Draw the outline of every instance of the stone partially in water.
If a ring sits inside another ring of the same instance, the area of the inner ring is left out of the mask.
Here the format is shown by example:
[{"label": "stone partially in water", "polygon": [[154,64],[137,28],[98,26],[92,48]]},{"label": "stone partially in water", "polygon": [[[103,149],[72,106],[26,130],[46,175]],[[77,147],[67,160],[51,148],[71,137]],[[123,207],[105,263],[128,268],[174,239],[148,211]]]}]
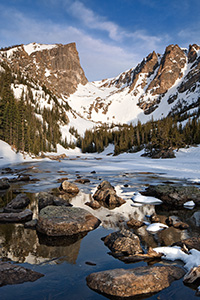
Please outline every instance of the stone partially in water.
[{"label": "stone partially in water", "polygon": [[76,184],[72,183],[69,182],[65,180],[65,181],[62,182],[60,186],[60,190],[70,194],[77,194],[79,191],[79,189]]},{"label": "stone partially in water", "polygon": [[188,250],[195,249],[199,251],[200,251],[200,236],[198,237],[194,237],[182,240],[182,241],[175,242],[175,243],[171,245],[173,246],[180,246],[182,249],[185,245]]},{"label": "stone partially in water", "polygon": [[53,206],[47,206],[41,210],[39,216],[37,226],[38,231],[49,236],[69,236],[83,232],[87,232],[92,230],[98,227],[101,221],[84,209],[75,207],[57,206],[59,207]]},{"label": "stone partially in water", "polygon": [[169,286],[175,280],[177,280],[183,277],[185,273],[184,269],[174,266],[145,266],[132,269],[117,269],[104,271],[90,274],[86,279],[88,285],[91,289],[109,296],[122,297],[128,297],[149,295],[160,291]]},{"label": "stone partially in water", "polygon": [[0,222],[7,223],[7,222],[12,223],[17,223],[17,222],[21,223],[29,221],[32,219],[32,215],[33,215],[32,211],[28,209],[27,209],[23,211],[18,213],[0,213]]},{"label": "stone partially in water", "polygon": [[200,205],[200,189],[194,186],[190,186],[172,185],[151,185],[141,194],[148,196],[152,196],[158,198],[162,200],[164,204],[178,208],[183,206],[183,204],[189,201],[194,201],[195,205]]},{"label": "stone partially in water", "polygon": [[20,211],[29,205],[30,201],[30,199],[26,196],[27,195],[22,193],[18,195],[14,198],[14,199],[10,201],[4,209],[5,212],[11,212]]},{"label": "stone partially in water", "polygon": [[0,286],[17,284],[29,281],[33,282],[40,278],[44,276],[43,274],[39,273],[23,267],[9,263],[5,262],[0,262]]},{"label": "stone partially in water", "polygon": [[139,254],[143,253],[143,251],[140,244],[140,241],[137,235],[133,234],[131,231],[127,230],[123,230],[115,232],[114,232],[103,238],[104,244],[114,253],[120,253],[124,255],[129,256],[127,255]]},{"label": "stone partially in water", "polygon": [[119,207],[120,206],[126,202],[125,200],[118,196],[117,195],[115,190],[113,186],[107,181],[103,181],[97,188],[97,189],[94,195],[93,196],[94,200],[98,201],[100,204],[106,207],[111,208]]}]

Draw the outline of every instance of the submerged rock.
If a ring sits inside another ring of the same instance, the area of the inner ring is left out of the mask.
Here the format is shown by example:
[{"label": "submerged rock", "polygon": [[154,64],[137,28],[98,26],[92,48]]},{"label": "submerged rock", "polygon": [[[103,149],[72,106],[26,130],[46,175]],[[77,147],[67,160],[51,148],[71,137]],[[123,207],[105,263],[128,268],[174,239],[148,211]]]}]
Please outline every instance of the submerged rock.
[{"label": "submerged rock", "polygon": [[141,194],[148,196],[152,196],[158,198],[162,200],[164,204],[178,208],[183,206],[186,202],[190,201],[194,201],[195,205],[200,205],[200,189],[194,186],[190,186],[172,185],[150,185],[150,186],[146,188],[146,190]]},{"label": "submerged rock", "polygon": [[160,291],[169,286],[175,280],[177,280],[184,276],[185,272],[182,268],[174,266],[145,266],[132,269],[124,270],[126,269],[117,269],[99,272],[90,274],[86,279],[88,285],[91,289],[109,296],[124,297],[122,298],[128,297],[149,295]]},{"label": "submerged rock", "polygon": [[93,194],[93,198],[97,201],[102,205],[109,208],[113,208],[118,207],[125,203],[126,201],[117,195],[115,190],[113,186],[107,181],[103,181],[97,188],[97,189],[94,195]]},{"label": "submerged rock", "polygon": [[41,210],[39,216],[37,226],[38,231],[49,236],[69,236],[83,232],[87,232],[92,230],[99,226],[101,221],[84,209],[75,207],[57,206],[47,206]]},{"label": "submerged rock", "polygon": [[5,262],[0,262],[0,286],[17,284],[29,281],[33,282],[40,278],[44,276],[43,274],[39,273],[23,267],[9,263]]}]

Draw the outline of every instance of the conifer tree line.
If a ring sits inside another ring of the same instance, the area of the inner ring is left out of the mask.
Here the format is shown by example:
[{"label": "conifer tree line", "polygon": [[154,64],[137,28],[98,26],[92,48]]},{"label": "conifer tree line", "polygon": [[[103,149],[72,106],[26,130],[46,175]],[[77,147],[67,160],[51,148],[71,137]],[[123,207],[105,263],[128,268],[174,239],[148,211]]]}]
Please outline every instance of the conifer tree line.
[{"label": "conifer tree line", "polygon": [[199,111],[193,118],[189,118],[184,127],[180,123],[181,114],[174,116],[169,116],[161,120],[156,121],[152,120],[142,125],[139,120],[136,126],[124,124],[117,129],[113,130],[113,126],[105,126],[91,130],[86,130],[84,138],[78,140],[77,146],[81,146],[82,152],[102,152],[106,146],[110,143],[114,144],[114,154],[117,155],[123,152],[136,152],[143,149],[151,155],[157,151],[172,149],[179,149],[180,147],[184,147],[188,145],[193,145],[200,144],[200,128]]},{"label": "conifer tree line", "polygon": [[[55,151],[57,143],[61,143],[61,134],[59,126],[59,121],[67,125],[68,120],[63,109],[60,109],[60,105],[55,97],[50,94],[49,99],[53,98],[55,105],[50,109],[45,107],[41,113],[43,119],[43,123],[34,115],[40,110],[35,103],[31,89],[32,84],[27,80],[18,72],[14,74],[6,64],[1,64],[4,70],[0,74],[0,138],[12,146],[18,151],[26,152],[30,153],[37,154],[41,151]],[[15,98],[10,84],[24,84],[28,87],[25,93],[23,90],[20,100]],[[51,93],[44,86],[43,88],[44,93]]]}]

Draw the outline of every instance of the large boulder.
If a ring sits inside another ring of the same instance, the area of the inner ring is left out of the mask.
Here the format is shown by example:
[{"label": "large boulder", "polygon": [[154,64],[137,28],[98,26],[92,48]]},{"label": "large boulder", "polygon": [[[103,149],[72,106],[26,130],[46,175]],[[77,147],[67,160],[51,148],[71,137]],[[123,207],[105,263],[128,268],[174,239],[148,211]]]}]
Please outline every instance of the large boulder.
[{"label": "large boulder", "polygon": [[154,293],[158,292],[167,287],[175,280],[177,280],[183,277],[185,273],[184,269],[174,266],[145,266],[132,269],[117,269],[99,272],[90,274],[86,279],[87,280],[87,284],[91,289],[109,296],[124,297],[143,296],[147,296]]},{"label": "large boulder", "polygon": [[175,207],[179,208],[183,206],[183,204],[187,202],[193,200],[196,205],[200,205],[200,189],[194,186],[190,186],[172,185],[150,185],[150,186],[146,188],[146,189],[142,194],[146,196],[152,196],[158,198],[162,200],[164,204]]},{"label": "large boulder", "polygon": [[10,201],[4,209],[4,212],[14,212],[21,211],[26,207],[29,205],[30,201],[30,200],[27,196],[26,194],[20,193],[22,194],[18,194],[14,199]]},{"label": "large boulder", "polygon": [[131,255],[136,254],[143,253],[138,236],[131,232],[132,231],[126,230],[124,229],[110,234],[104,238],[103,239],[104,243],[114,254],[117,253],[119,254],[120,253],[127,256],[127,255]]},{"label": "large boulder", "polygon": [[33,212],[31,210],[27,209],[21,212],[2,213],[0,213],[0,222],[5,223],[23,223],[31,220],[33,215]]},{"label": "large boulder", "polygon": [[114,187],[107,181],[103,181],[97,188],[96,192],[94,193],[93,198],[97,201],[102,205],[109,208],[113,208],[118,207],[125,203],[126,201],[117,195]]},{"label": "large boulder", "polygon": [[47,206],[40,211],[37,226],[38,231],[49,236],[69,236],[81,233],[90,231],[98,227],[101,221],[84,209],[75,207],[57,206]]},{"label": "large boulder", "polygon": [[23,267],[9,263],[5,262],[0,262],[0,286],[9,285],[18,284],[29,281],[33,282],[40,278],[44,276],[43,274],[39,273]]}]

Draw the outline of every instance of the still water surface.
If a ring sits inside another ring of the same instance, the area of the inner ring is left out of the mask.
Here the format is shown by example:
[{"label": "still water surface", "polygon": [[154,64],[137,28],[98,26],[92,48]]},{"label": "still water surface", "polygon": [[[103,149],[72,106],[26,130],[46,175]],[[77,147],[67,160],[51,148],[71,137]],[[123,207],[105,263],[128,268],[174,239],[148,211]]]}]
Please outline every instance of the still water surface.
[{"label": "still water surface", "polygon": [[[30,300],[37,299],[54,300],[74,300],[105,299],[107,298],[89,289],[86,284],[86,276],[93,272],[109,269],[122,268],[132,268],[146,264],[145,262],[126,264],[114,258],[108,254],[109,250],[104,244],[101,238],[114,231],[124,226],[126,220],[131,216],[141,219],[155,212],[164,220],[169,215],[175,214],[183,221],[189,222],[190,228],[182,231],[171,228],[157,234],[149,234],[144,227],[138,230],[144,250],[149,246],[155,247],[159,245],[170,245],[178,240],[199,234],[199,227],[192,221],[192,217],[197,210],[185,210],[172,212],[162,209],[162,205],[147,205],[140,207],[130,207],[130,211],[114,211],[102,209],[100,213],[93,211],[103,221],[101,226],[83,237],[72,239],[63,239],[56,242],[46,241],[33,230],[24,228],[22,224],[0,224],[0,253],[1,259],[13,261],[23,266],[42,273],[44,277],[34,282],[30,282],[17,285],[0,287],[0,299],[5,300],[19,299]],[[37,217],[37,206],[35,192],[46,191],[59,186],[58,179],[66,177],[73,182],[79,176],[90,179],[90,183],[83,185],[78,184],[81,191],[77,197],[72,200],[72,205],[84,207],[84,203],[88,201],[101,180],[108,180],[114,185],[122,197],[128,201],[134,192],[143,190],[149,184],[156,184],[168,181],[178,182],[182,184],[187,184],[186,180],[179,180],[175,178],[165,178],[165,174],[160,174],[130,171],[126,172],[119,168],[103,168],[95,173],[91,173],[97,164],[102,164],[94,160],[87,161],[79,160],[67,160],[60,163],[56,162],[42,162],[13,165],[9,166],[18,174],[21,172],[39,180],[28,183],[14,183],[8,193],[0,197],[2,208],[17,192],[26,192],[31,199],[30,207]],[[185,286],[180,280],[175,282],[168,288],[147,299],[196,299],[194,290]],[[13,177],[15,174],[2,174],[2,177]],[[87,264],[88,261],[94,265]]]}]

